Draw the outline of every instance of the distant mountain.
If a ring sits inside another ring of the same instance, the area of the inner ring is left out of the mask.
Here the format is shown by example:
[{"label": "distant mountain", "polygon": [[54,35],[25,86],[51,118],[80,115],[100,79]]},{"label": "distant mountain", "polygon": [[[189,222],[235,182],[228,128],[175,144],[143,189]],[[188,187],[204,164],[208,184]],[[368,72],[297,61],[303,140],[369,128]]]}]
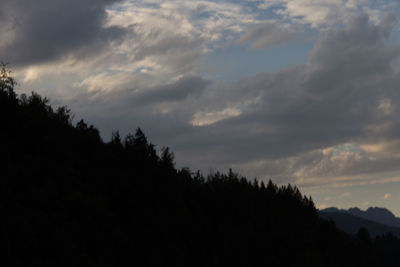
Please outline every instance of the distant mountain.
[{"label": "distant mountain", "polygon": [[354,235],[358,232],[361,227],[363,227],[367,229],[372,237],[381,236],[385,234],[390,233],[400,238],[400,228],[390,226],[383,224],[370,220],[365,219],[361,217],[353,215],[346,211],[334,208],[325,210],[319,211],[319,217],[328,220],[332,219],[335,223],[337,227],[347,233]]},{"label": "distant mountain", "polygon": [[366,219],[377,222],[387,225],[395,227],[400,227],[400,218],[395,217],[395,216],[392,212],[385,208],[374,207],[370,207],[365,211],[363,211],[358,208],[352,208],[348,210],[348,213]]},{"label": "distant mountain", "polygon": [[395,217],[395,216],[392,212],[385,208],[373,207],[371,207],[364,211],[356,207],[348,209],[349,210],[340,209],[340,210],[334,207],[331,207],[320,211],[325,212],[338,212],[345,213],[365,219],[371,221],[375,222],[389,226],[396,227],[400,228],[400,218]]}]

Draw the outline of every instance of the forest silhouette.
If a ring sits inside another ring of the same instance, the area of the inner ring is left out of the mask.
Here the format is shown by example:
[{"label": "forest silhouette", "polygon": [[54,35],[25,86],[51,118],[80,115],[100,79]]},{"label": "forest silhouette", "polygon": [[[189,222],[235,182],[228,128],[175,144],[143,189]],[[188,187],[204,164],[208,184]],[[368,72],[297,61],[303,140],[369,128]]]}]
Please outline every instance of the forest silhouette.
[{"label": "forest silhouette", "polygon": [[36,94],[18,96],[14,90],[16,83],[6,64],[2,63],[0,75],[0,163],[0,193],[1,199],[0,246],[3,256],[1,260],[2,266],[219,266],[400,266],[400,260],[397,254],[400,250],[400,241],[390,234],[372,239],[366,229],[361,229],[356,236],[351,236],[337,229],[334,222],[320,219],[311,197],[303,196],[297,187],[290,185],[279,187],[271,181],[266,184],[249,180],[231,170],[226,174],[217,172],[206,176],[186,168],[179,169],[175,167],[173,154],[167,147],[158,152],[153,144],[149,142],[141,129],[123,138],[116,131],[109,142],[102,141],[98,129],[82,120],[73,125],[71,111],[66,107],[53,109],[48,99]]}]

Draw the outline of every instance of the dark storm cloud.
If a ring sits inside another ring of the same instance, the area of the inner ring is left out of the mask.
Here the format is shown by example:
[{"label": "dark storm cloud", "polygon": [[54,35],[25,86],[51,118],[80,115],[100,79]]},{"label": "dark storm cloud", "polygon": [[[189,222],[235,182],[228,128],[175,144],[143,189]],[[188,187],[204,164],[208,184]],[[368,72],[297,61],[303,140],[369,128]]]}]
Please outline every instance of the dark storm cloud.
[{"label": "dark storm cloud", "polygon": [[86,57],[99,52],[107,44],[112,40],[116,40],[122,35],[123,31],[118,27],[103,28],[106,17],[105,7],[119,1],[115,0],[71,0],[67,1],[61,0],[40,0],[36,1],[26,0],[3,0],[1,4],[0,16],[2,19],[1,23],[7,24],[9,30],[7,36],[10,40],[6,45],[0,46],[0,58],[10,62],[14,65],[23,65],[39,63],[58,59],[63,56],[82,57]]}]

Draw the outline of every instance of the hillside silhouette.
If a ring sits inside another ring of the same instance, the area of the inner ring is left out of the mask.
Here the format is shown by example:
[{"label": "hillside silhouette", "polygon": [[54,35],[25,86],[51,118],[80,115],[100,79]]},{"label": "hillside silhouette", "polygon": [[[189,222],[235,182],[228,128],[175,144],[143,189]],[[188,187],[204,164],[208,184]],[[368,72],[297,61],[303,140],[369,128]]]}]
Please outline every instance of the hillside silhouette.
[{"label": "hillside silhouette", "polygon": [[320,219],[311,198],[302,195],[297,187],[290,185],[278,187],[270,180],[266,185],[255,180],[251,181],[231,171],[225,174],[217,172],[204,177],[201,173],[175,167],[173,154],[167,147],[158,152],[153,144],[149,142],[141,129],[122,138],[116,131],[109,142],[102,141],[98,129],[82,120],[74,124],[70,111],[66,106],[55,109],[49,105],[49,100],[35,93],[18,96],[14,91],[15,82],[5,64],[2,63],[0,87],[0,160],[1,164],[0,183],[1,208],[0,233],[0,249],[4,255],[1,259],[3,266],[350,266],[395,266],[400,241],[393,236],[385,236],[372,240],[365,229],[361,229],[356,238],[337,229],[333,222]]}]

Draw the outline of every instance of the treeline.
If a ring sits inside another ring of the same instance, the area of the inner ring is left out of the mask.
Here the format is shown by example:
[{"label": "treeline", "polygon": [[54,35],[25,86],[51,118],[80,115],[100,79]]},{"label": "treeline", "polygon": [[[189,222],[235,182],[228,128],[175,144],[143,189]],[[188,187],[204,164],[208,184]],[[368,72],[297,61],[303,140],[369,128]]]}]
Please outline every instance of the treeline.
[{"label": "treeline", "polygon": [[167,147],[158,152],[140,129],[122,139],[116,131],[108,143],[102,140],[97,129],[82,120],[74,125],[70,110],[64,106],[54,110],[47,99],[37,94],[17,96],[14,90],[15,83],[6,66],[2,65],[0,76],[0,213],[0,249],[4,254],[0,261],[5,266],[288,266],[399,266],[396,257],[400,241],[391,235],[372,240],[363,229],[357,237],[351,237],[338,230],[334,223],[319,219],[312,199],[302,195],[294,185],[278,187],[270,181],[266,185],[257,181],[251,181],[231,171],[226,174],[216,172],[205,177],[201,173],[175,167],[173,154]]}]

